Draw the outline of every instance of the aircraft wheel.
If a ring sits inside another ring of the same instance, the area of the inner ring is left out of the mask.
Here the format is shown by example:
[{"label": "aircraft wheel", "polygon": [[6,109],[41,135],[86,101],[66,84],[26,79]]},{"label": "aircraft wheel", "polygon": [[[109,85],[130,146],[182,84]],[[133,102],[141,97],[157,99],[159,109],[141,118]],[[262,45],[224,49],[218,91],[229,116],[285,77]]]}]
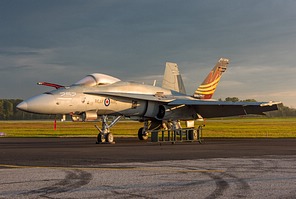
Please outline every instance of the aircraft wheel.
[{"label": "aircraft wheel", "polygon": [[97,137],[97,143],[101,143],[105,142],[105,138],[100,132]]},{"label": "aircraft wheel", "polygon": [[139,140],[147,140],[148,138],[148,133],[144,131],[144,129],[142,126],[138,131],[138,136]]},{"label": "aircraft wheel", "polygon": [[114,137],[112,133],[107,133],[106,137],[106,141],[110,143],[112,143],[114,141]]}]

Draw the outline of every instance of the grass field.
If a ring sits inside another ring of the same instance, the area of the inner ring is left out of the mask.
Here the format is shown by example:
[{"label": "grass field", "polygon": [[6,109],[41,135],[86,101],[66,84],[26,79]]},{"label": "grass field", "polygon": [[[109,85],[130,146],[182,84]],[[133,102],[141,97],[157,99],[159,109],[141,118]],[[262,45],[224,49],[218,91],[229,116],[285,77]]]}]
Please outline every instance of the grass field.
[{"label": "grass field", "polygon": [[[203,137],[220,138],[296,138],[296,118],[239,118],[233,119],[225,119],[207,120],[204,122],[206,125],[203,130]],[[69,122],[57,122],[57,130],[54,130],[54,121],[0,121],[0,137],[97,137],[97,131],[94,126],[96,124],[100,126],[100,122],[95,123],[91,122],[83,122],[79,123]],[[138,129],[142,126],[142,123],[129,121],[122,121],[118,123],[111,129],[113,134],[118,137],[123,136],[132,136],[136,137]],[[198,125],[202,123],[197,123]]]},{"label": "grass field", "polygon": [[206,126],[203,132],[204,137],[218,137],[241,138],[267,138],[265,137],[274,138],[296,138],[296,118],[242,118],[238,119],[232,119],[210,120],[206,120]]}]

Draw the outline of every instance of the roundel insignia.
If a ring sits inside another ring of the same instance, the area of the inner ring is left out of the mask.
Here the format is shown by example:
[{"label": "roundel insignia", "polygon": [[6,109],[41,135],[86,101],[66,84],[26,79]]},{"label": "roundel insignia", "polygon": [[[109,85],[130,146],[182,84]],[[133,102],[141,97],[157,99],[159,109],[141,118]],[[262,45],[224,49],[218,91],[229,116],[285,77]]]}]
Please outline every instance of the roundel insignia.
[{"label": "roundel insignia", "polygon": [[105,98],[104,103],[105,106],[109,106],[110,104],[110,99],[109,98]]}]

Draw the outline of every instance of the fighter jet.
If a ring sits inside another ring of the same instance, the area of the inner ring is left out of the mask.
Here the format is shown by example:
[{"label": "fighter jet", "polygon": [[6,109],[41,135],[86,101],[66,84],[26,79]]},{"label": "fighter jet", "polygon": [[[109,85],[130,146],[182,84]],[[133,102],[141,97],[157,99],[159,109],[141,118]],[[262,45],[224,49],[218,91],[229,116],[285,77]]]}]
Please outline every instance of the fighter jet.
[{"label": "fighter jet", "polygon": [[[38,82],[39,85],[54,87],[56,89],[31,98],[20,103],[17,108],[27,112],[43,114],[70,114],[73,121],[95,121],[101,118],[102,124],[101,128],[97,127],[99,132],[97,138],[97,143],[113,143],[114,139],[113,135],[109,130],[123,117],[143,122],[143,126],[138,131],[138,139],[143,140],[148,139],[148,131],[156,129],[160,129],[165,126],[173,130],[182,128],[179,124],[180,121],[193,121],[203,118],[209,118],[235,116],[250,114],[263,114],[264,112],[278,110],[277,105],[281,102],[231,102],[219,101],[211,99],[215,91],[223,73],[226,69],[230,59],[221,58],[210,72],[203,82],[192,95],[186,95],[182,79],[178,73],[169,75],[177,80],[178,84],[175,88],[176,83],[168,84],[163,83],[163,87],[152,86],[139,83],[122,81],[115,77],[99,73],[94,73],[87,76],[74,84],[67,86],[45,82]],[[113,120],[109,123],[108,120],[112,115]],[[165,76],[164,81],[171,79]],[[176,66],[173,62],[168,65]]]}]

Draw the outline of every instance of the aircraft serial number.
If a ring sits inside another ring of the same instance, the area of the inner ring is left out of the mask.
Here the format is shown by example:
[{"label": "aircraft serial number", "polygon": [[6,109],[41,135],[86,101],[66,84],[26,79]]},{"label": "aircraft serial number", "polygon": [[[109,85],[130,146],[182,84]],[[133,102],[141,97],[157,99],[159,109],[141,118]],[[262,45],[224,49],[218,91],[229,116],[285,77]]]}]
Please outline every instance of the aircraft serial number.
[{"label": "aircraft serial number", "polygon": [[60,96],[62,97],[67,96],[71,96],[72,97],[76,96],[76,92],[60,92]]}]

